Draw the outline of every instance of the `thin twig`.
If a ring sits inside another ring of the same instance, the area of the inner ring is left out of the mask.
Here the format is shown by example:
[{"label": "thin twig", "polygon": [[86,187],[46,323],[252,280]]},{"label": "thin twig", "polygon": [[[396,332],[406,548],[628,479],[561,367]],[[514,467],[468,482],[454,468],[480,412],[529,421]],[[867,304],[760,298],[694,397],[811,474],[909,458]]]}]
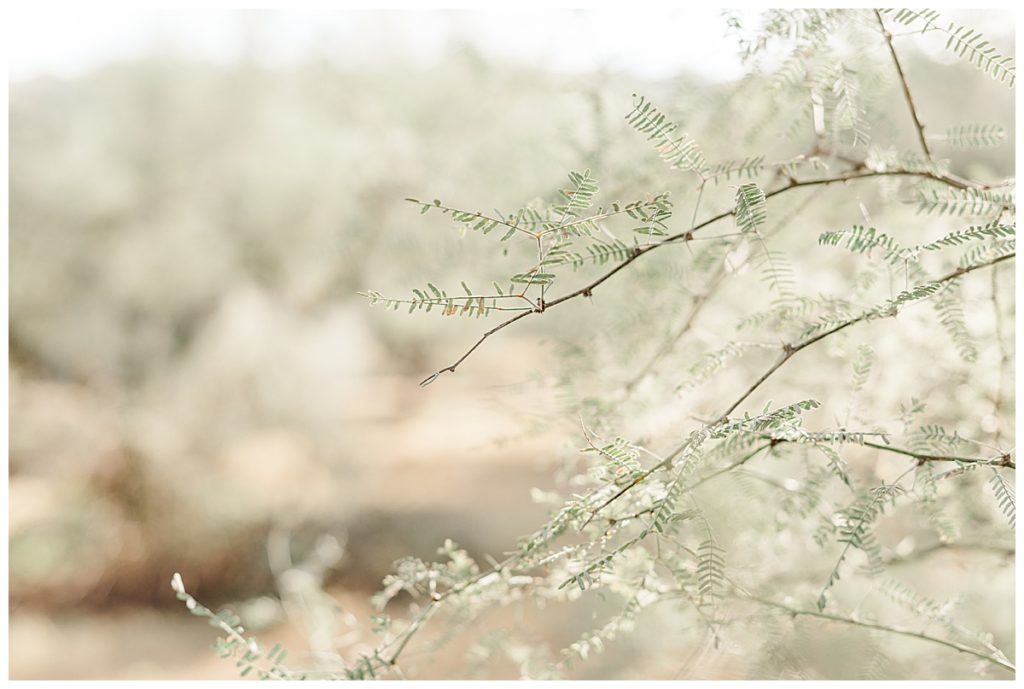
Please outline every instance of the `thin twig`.
[{"label": "thin twig", "polygon": [[1003,454],[996,458],[991,459],[971,457],[927,455],[881,444],[869,442],[863,442],[864,446],[907,456],[916,459],[919,463],[934,462],[954,462],[964,464],[979,464],[1011,468],[1015,469],[1015,464],[1009,454]]},{"label": "thin twig", "polygon": [[[769,377],[789,360],[799,352],[816,343],[849,327],[867,319],[871,312],[869,311],[835,326],[834,327],[795,345],[784,345],[782,353],[778,361],[771,366],[760,378],[756,380],[740,398],[723,413],[722,417],[726,417],[744,401]],[[986,262],[970,266],[966,268],[959,268],[931,282],[938,284],[946,283],[976,270],[993,266],[1001,262],[1015,257],[1015,252]]]},{"label": "thin twig", "polygon": [[794,617],[799,616],[811,617],[919,639],[942,645],[987,661],[1015,673],[1015,666],[1006,659],[991,655],[965,645],[910,630],[853,619],[827,613],[810,610],[802,610],[749,594],[743,594],[745,598],[763,605],[782,610]]},{"label": "thin twig", "polygon": [[444,205],[438,202],[432,203],[426,203],[416,199],[408,198],[404,199],[423,208],[439,210],[444,213],[464,213],[480,220],[509,228],[511,230],[525,234],[531,237],[536,237],[538,234],[518,225],[499,218],[475,212],[465,211]]},{"label": "thin twig", "polygon": [[431,383],[444,372],[455,372],[456,368],[467,358],[489,337],[495,333],[521,319],[529,315],[538,311],[538,309],[524,311],[516,316],[505,321],[483,334],[472,347],[468,350],[457,360],[449,366],[441,369],[429,376],[420,383],[420,387],[425,387]]},{"label": "thin twig", "polygon": [[[624,399],[628,399],[638,384],[645,378],[661,359],[674,349],[677,344],[692,328],[696,318],[710,299],[718,290],[727,274],[727,264],[723,261],[709,280],[706,289],[694,299],[689,313],[677,332],[666,340],[644,367],[623,386]],[[776,234],[787,226],[796,217],[805,210],[817,196],[811,195],[790,212],[773,227],[772,234]],[[741,237],[744,233],[740,232],[735,235]],[[708,238],[694,237],[695,240]],[[734,272],[739,267],[733,267]]]},{"label": "thin twig", "polygon": [[702,484],[745,464],[763,451],[771,449],[775,443],[769,443],[764,445],[760,446],[738,460],[708,475],[703,477],[686,488],[687,492],[696,488]]},{"label": "thin twig", "polygon": [[904,96],[914,123],[919,142],[927,159],[931,162],[932,156],[924,132],[924,126],[921,121],[911,95],[908,82],[894,48],[892,40],[893,36],[885,27],[881,15],[878,10],[874,10],[875,16],[885,38],[888,49],[900,80]]},{"label": "thin twig", "polygon": [[[915,452],[884,444],[865,441],[857,444],[879,450],[902,455],[915,459],[918,463],[937,462],[952,462],[964,464],[974,464],[1005,467],[1015,469],[1015,464],[1009,453],[1001,453],[998,457],[992,458],[932,455]],[[773,444],[794,443],[800,443],[801,439],[777,438],[767,435],[763,439],[770,440]]]},{"label": "thin twig", "polygon": [[1009,396],[1005,390],[1006,383],[1010,380],[1006,374],[1011,361],[1011,356],[1005,342],[1002,324],[1002,310],[999,295],[999,287],[998,283],[999,271],[996,267],[992,272],[992,302],[995,315],[995,335],[1000,355],[998,374],[998,380],[996,388],[993,414],[996,425],[994,435],[996,444],[999,445],[1003,432],[1003,421],[1000,417],[1004,402]]},{"label": "thin twig", "polygon": [[954,551],[958,550],[987,552],[1007,558],[1013,558],[1015,554],[1015,548],[1012,544],[1007,546],[993,543],[986,543],[980,542],[976,543],[959,541],[953,542],[945,542],[939,541],[929,546],[916,549],[906,555],[891,555],[883,558],[883,563],[887,565],[908,563],[942,551]]},{"label": "thin twig", "polygon": [[397,646],[388,659],[383,661],[386,667],[393,667],[412,638],[427,620],[437,609],[443,601],[452,595],[462,592],[490,575],[503,570],[515,561],[516,556],[510,556],[492,567],[479,573],[467,581],[440,594],[435,595],[408,627],[398,637],[376,649],[376,655],[380,656],[380,652],[397,642]]},{"label": "thin twig", "polygon": [[705,291],[697,295],[691,304],[689,313],[677,332],[668,338],[640,371],[623,385],[624,396],[627,400],[634,389],[650,372],[664,356],[674,349],[675,345],[691,330],[696,318],[723,281],[727,273],[725,264],[723,261],[709,281]]}]

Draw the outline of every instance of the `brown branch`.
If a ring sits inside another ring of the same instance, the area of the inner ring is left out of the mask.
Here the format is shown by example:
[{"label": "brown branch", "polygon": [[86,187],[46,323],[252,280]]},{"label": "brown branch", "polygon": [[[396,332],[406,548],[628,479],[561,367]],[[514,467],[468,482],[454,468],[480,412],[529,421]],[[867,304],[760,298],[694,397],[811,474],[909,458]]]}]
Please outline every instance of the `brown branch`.
[{"label": "brown branch", "polygon": [[483,334],[472,347],[468,350],[457,360],[449,366],[439,370],[420,382],[420,386],[425,387],[431,383],[444,372],[455,372],[456,368],[478,348],[486,339],[500,330],[533,313],[539,312],[543,309],[539,307],[535,309],[525,311],[501,323]]},{"label": "brown branch", "polygon": [[883,34],[890,54],[901,83],[903,93],[913,120],[918,138],[924,153],[928,160],[933,160],[924,132],[924,126],[920,120],[910,92],[908,82],[894,48],[892,40],[893,36],[885,27],[881,15],[877,9],[873,11]]},{"label": "brown branch", "polygon": [[[919,464],[931,462],[952,462],[964,464],[973,464],[1002,467],[1015,469],[1015,464],[1010,453],[1005,453],[993,458],[971,457],[944,455],[934,455],[916,452],[874,442],[866,441],[860,443],[851,443],[916,459]],[[771,441],[772,445],[786,443],[795,444],[800,443],[801,439],[777,438],[765,434],[762,439]]]},{"label": "brown branch", "polygon": [[916,549],[906,555],[892,555],[883,558],[883,564],[890,565],[907,563],[922,559],[942,551],[965,551],[986,552],[1009,559],[1015,556],[1015,545],[1003,545],[996,543],[972,542],[944,542],[940,541],[928,546]]},{"label": "brown branch", "polygon": [[[706,219],[689,230],[675,234],[653,244],[634,247],[630,255],[615,267],[583,287],[553,300],[539,304],[534,310],[524,312],[503,322],[480,337],[470,349],[450,365],[438,370],[423,380],[419,385],[426,386],[433,382],[444,372],[454,373],[458,366],[492,334],[531,314],[543,313],[559,305],[583,296],[590,297],[597,287],[644,255],[664,246],[692,240],[696,232],[733,215],[735,210],[728,210]],[[874,177],[908,176],[932,179],[960,189],[972,187],[984,188],[984,185],[976,185],[951,176],[929,171],[910,171],[906,170],[872,171],[858,167],[854,171],[827,178],[815,180],[791,181],[786,185],[765,194],[767,199],[801,187],[823,186]]]},{"label": "brown branch", "polygon": [[[692,328],[697,316],[710,299],[722,284],[727,273],[726,264],[722,263],[708,282],[704,292],[698,295],[691,304],[691,309],[685,320],[678,331],[664,342],[655,354],[637,374],[624,384],[623,388],[627,400],[635,387],[644,379],[663,357],[673,350],[676,345]],[[807,197],[799,206],[785,216],[772,230],[772,234],[776,234],[787,226],[796,217],[805,210],[816,197],[812,195]],[[745,265],[746,261],[739,265]]]},{"label": "brown branch", "polygon": [[[497,572],[501,572],[515,561],[516,556],[511,556],[486,570],[480,572],[469,580],[442,593],[435,595],[419,614],[400,635],[375,649],[375,657],[379,657],[384,668],[395,668],[398,659],[412,638],[427,620],[448,597],[462,592],[489,576]],[[380,653],[397,642],[397,646],[387,659],[383,658]]]},{"label": "brown branch", "polygon": [[1011,379],[1007,377],[1006,372],[1012,361],[1011,355],[1006,345],[1003,330],[1003,320],[998,281],[999,273],[998,269],[993,269],[992,274],[992,301],[995,314],[995,336],[1000,354],[999,371],[999,377],[995,392],[994,407],[994,415],[996,420],[995,441],[997,447],[1001,440],[1004,428],[1004,421],[1000,418],[1004,401],[1010,398],[1005,389],[1007,383],[1012,383]]},{"label": "brown branch", "polygon": [[798,609],[744,592],[745,597],[754,602],[781,610],[793,617],[802,616],[811,617],[914,638],[942,645],[987,661],[1015,673],[1015,666],[1003,657],[987,654],[977,649],[954,642],[910,630],[873,623],[852,618],[847,618],[822,612]]},{"label": "brown branch", "polygon": [[[773,374],[799,352],[824,339],[868,318],[871,311],[869,311],[795,345],[785,344],[779,359],[773,364],[734,402],[719,416],[705,425],[705,429],[712,428],[728,421],[728,416]],[[581,529],[602,510],[657,471],[671,467],[674,460],[694,442],[691,436],[674,450],[661,462],[641,474],[594,510]],[[992,266],[1015,257],[1015,254],[1008,254],[989,261],[964,268],[959,268],[932,282],[944,283],[976,270]]]},{"label": "brown branch", "polygon": [[[723,420],[754,392],[762,383],[789,360],[799,352],[816,343],[851,326],[868,319],[873,311],[868,311],[858,316],[839,324],[834,327],[795,345],[786,344],[778,361],[772,365],[768,370],[747,389],[740,398],[723,413],[719,422]],[[992,266],[1015,257],[1015,252],[986,262],[970,266],[965,268],[961,267],[931,282],[939,284],[951,281],[973,271]]]},{"label": "brown branch", "polygon": [[954,462],[964,464],[978,464],[1003,467],[1015,469],[1015,463],[1008,452],[995,459],[991,459],[972,457],[929,455],[871,442],[864,442],[863,445],[869,447],[914,458],[920,463],[935,462]]},{"label": "brown branch", "polygon": [[[445,599],[452,595],[461,593],[491,574],[502,571],[517,560],[516,556],[510,556],[493,567],[478,574],[468,581],[433,598],[420,614],[401,635],[377,650],[382,651],[394,643],[399,644],[387,659],[381,659],[385,668],[394,667],[399,657],[413,636]],[[727,421],[729,414],[786,361],[800,351],[851,325],[864,320],[866,316],[860,316],[794,346],[785,345],[782,359],[767,370],[729,409],[713,422],[706,424],[708,428]],[[660,469],[670,467],[674,459],[694,441],[688,439],[663,460],[633,480],[591,513],[580,529],[586,526],[603,509]],[[960,268],[940,278],[934,282],[946,282],[976,270],[995,265],[1015,256],[1012,254],[966,268]],[[762,451],[771,447],[779,441],[772,440],[768,445],[757,448],[737,462],[695,482],[690,489],[747,462]],[[974,651],[939,640],[890,628],[876,627],[878,629],[916,636],[941,643],[977,655]],[[986,461],[972,458],[929,457],[930,462],[943,460],[980,463]],[[921,456],[887,446],[865,443],[873,447],[915,457],[920,460]],[[483,336],[474,348],[487,337],[508,324],[532,312],[528,312],[500,325]],[[1015,467],[1007,454],[1002,457],[1002,466]],[[451,371],[474,350],[472,349],[451,367]],[[831,618],[823,613],[803,613],[825,618]],[[626,264],[622,264],[615,269],[621,269]],[[841,618],[834,618],[843,621],[851,621]],[[993,660],[986,656],[979,656],[989,660]],[[641,516],[646,510],[634,516]]]},{"label": "brown branch", "polygon": [[627,399],[633,390],[648,374],[667,353],[671,351],[680,340],[690,331],[700,312],[722,283],[726,275],[725,264],[722,264],[711,278],[705,290],[694,298],[689,313],[677,332],[667,339],[648,362],[622,387]]},{"label": "brown branch", "polygon": [[776,443],[772,442],[768,444],[760,446],[738,460],[708,475],[701,478],[686,488],[691,491],[704,483],[745,464],[763,451],[771,449]]}]

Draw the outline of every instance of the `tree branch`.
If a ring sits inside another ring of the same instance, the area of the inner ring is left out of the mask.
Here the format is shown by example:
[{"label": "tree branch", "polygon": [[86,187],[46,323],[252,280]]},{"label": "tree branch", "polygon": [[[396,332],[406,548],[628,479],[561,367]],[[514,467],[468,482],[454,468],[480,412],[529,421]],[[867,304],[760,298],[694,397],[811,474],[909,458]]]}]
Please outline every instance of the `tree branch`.
[{"label": "tree branch", "polygon": [[[542,303],[532,310],[523,312],[503,322],[480,337],[469,350],[451,364],[440,369],[421,381],[420,386],[424,387],[432,383],[442,374],[448,372],[454,373],[459,365],[491,335],[513,323],[533,314],[543,313],[562,304],[580,297],[590,297],[596,288],[641,257],[661,247],[692,240],[696,232],[733,215],[735,211],[731,209],[706,219],[689,230],[667,237],[656,243],[634,247],[630,255],[613,268],[588,284],[559,298]],[[798,188],[831,185],[865,178],[903,176],[932,179],[960,189],[973,188],[985,188],[985,185],[974,184],[951,176],[929,171],[892,170],[882,171],[866,170],[862,162],[854,170],[828,178],[814,180],[792,181],[786,185],[765,194],[765,199],[770,198]]]},{"label": "tree branch", "polygon": [[[705,424],[705,430],[728,421],[728,416],[772,375],[799,352],[822,340],[866,319],[871,312],[860,315],[795,345],[786,344],[779,359],[773,364],[734,402],[720,415],[709,423]],[[602,510],[657,471],[671,467],[674,460],[693,443],[692,438],[688,438],[661,462],[642,473],[595,509],[583,526]],[[976,270],[992,266],[1015,257],[1015,254],[1009,254],[989,261],[964,268],[959,268],[932,282],[944,283]]]},{"label": "tree branch", "polygon": [[[401,635],[377,650],[382,651],[394,643],[398,644],[388,659],[383,661],[385,667],[393,667],[412,637],[443,601],[452,595],[462,592],[490,575],[503,570],[515,562],[517,558],[514,554],[493,567],[478,574],[468,581],[435,597]],[[847,327],[863,320],[865,316],[860,316],[796,345],[784,347],[783,358],[771,367],[735,402],[717,419],[705,426],[710,427],[728,420],[727,416],[783,364],[797,352]],[[687,440],[663,460],[632,481],[594,510],[580,528],[585,527],[599,512],[661,468],[670,467],[673,461],[693,441]],[[887,627],[875,626],[872,628],[913,636],[943,644],[999,664],[1012,670],[1012,666],[968,648],[938,639]],[[1011,254],[966,268],[959,268],[934,282],[945,282],[982,268],[992,266],[1015,257]],[[690,489],[743,464],[774,444],[774,439],[772,443],[756,448],[737,462],[695,482]],[[532,312],[527,312],[498,326],[484,335],[473,348],[452,366],[451,370],[460,363],[487,337],[503,327]],[[953,461],[982,463],[986,461],[974,458],[944,457],[926,457],[927,461]],[[876,448],[911,456],[921,460],[922,456],[887,446],[870,443],[864,443]],[[857,624],[853,621],[810,611],[797,611],[793,614],[802,614]],[[1004,455],[1002,466],[1014,467],[1008,455]],[[766,604],[782,606],[762,600]]]},{"label": "tree branch", "polygon": [[486,339],[500,330],[533,313],[539,312],[540,308],[532,310],[527,310],[501,323],[483,334],[470,349],[469,349],[457,360],[449,366],[439,370],[420,382],[420,387],[425,387],[431,383],[444,372],[450,372],[454,373],[457,367],[475,351]]},{"label": "tree branch", "polygon": [[885,39],[890,54],[901,83],[903,93],[913,120],[916,132],[923,151],[928,160],[933,160],[924,132],[924,126],[921,122],[919,117],[910,92],[908,82],[894,48],[892,40],[893,36],[885,27],[881,15],[877,9],[873,11]]},{"label": "tree branch", "polygon": [[654,367],[691,329],[698,315],[724,280],[726,275],[725,264],[722,264],[708,282],[705,290],[694,298],[689,313],[677,332],[669,337],[641,369],[622,386],[627,399],[634,389],[648,374]]},{"label": "tree branch", "polygon": [[1015,673],[1015,665],[1004,657],[987,654],[977,649],[951,641],[901,628],[878,624],[821,612],[798,609],[766,599],[744,593],[744,597],[759,604],[782,610],[794,617],[800,616],[811,617],[914,638],[942,645],[987,661]]},{"label": "tree branch", "polygon": [[933,462],[953,462],[965,464],[980,464],[992,466],[1000,466],[1015,469],[1015,464],[1008,452],[995,459],[991,459],[971,457],[927,455],[872,442],[864,442],[863,445],[869,447],[914,458],[920,463]]},{"label": "tree branch", "polygon": [[[705,290],[694,299],[689,313],[678,331],[664,342],[651,359],[630,379],[623,386],[625,400],[629,398],[635,387],[644,379],[663,357],[667,355],[675,346],[692,328],[697,316],[724,281],[727,274],[727,262],[723,262],[708,281]],[[817,196],[811,194],[801,204],[778,222],[772,229],[772,235],[776,234],[787,226],[801,213],[805,210]],[[738,265],[733,267],[733,271],[749,262],[749,258]]]},{"label": "tree branch", "polygon": [[942,551],[967,551],[986,552],[1009,559],[1015,557],[1015,548],[1012,544],[1004,545],[996,543],[974,542],[944,542],[940,541],[928,546],[916,549],[906,555],[892,555],[883,558],[884,564],[888,565],[912,562]]}]

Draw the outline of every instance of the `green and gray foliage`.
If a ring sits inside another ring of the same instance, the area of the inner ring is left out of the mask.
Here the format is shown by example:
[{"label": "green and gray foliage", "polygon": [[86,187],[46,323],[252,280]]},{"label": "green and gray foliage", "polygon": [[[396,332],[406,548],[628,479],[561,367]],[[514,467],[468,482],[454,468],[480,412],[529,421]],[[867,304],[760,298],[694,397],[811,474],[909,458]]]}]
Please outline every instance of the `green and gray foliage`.
[{"label": "green and gray foliage", "polygon": [[[444,616],[457,633],[490,609],[531,603],[538,607],[577,604],[599,595],[613,602],[609,616],[559,649],[518,654],[523,677],[557,677],[660,614],[672,614],[684,647],[712,646],[749,656],[752,677],[893,678],[894,655],[913,655],[914,671],[1009,678],[1014,672],[1011,641],[961,623],[958,607],[921,597],[901,575],[933,551],[1012,552],[1015,506],[1013,440],[980,417],[1002,418],[1002,376],[992,356],[1009,346],[972,312],[995,307],[996,334],[1013,321],[991,273],[1009,270],[1015,255],[1014,180],[962,176],[968,159],[943,157],[1005,144],[1008,124],[952,124],[939,137],[926,136],[922,121],[940,120],[940,113],[917,110],[900,58],[917,34],[942,33],[947,49],[1007,87],[1014,86],[1014,64],[977,32],[930,11],[772,10],[753,29],[726,18],[753,72],[737,88],[740,103],[758,92],[770,95],[756,125],[790,144],[767,151],[729,150],[719,156],[694,127],[683,128],[661,99],[638,96],[624,107],[626,123],[663,167],[663,182],[624,203],[602,195],[604,187],[621,188],[592,169],[569,172],[568,186],[510,212],[485,213],[411,199],[421,212],[454,222],[468,241],[499,241],[512,263],[484,289],[445,290],[431,282],[402,298],[366,290],[371,306],[489,319],[478,339],[422,381],[437,386],[473,363],[474,352],[529,322],[542,329],[565,318],[574,328],[559,334],[585,353],[567,357],[569,415],[583,418],[581,450],[566,461],[563,485],[548,519],[497,560],[480,561],[448,542],[439,562],[401,559],[374,601],[385,618],[377,647],[350,663],[348,677],[392,677],[420,632]],[[928,344],[964,371],[926,389],[904,368],[918,353],[899,342],[928,327],[949,339],[929,336]],[[809,659],[808,628],[850,637],[850,664],[817,669]],[[801,221],[798,200],[828,192],[842,213],[828,227]],[[951,415],[943,399],[995,382],[994,400],[968,417]],[[745,311],[727,313],[729,326],[700,334],[693,321],[715,311],[727,290],[735,290]],[[628,361],[640,373],[626,382],[602,375],[601,355]],[[631,426],[630,417],[653,407],[675,412],[670,422]],[[611,315],[570,320],[591,302]],[[247,642],[216,617],[240,651]],[[678,294],[690,284],[701,285],[682,306]],[[894,389],[910,404],[880,403]],[[250,648],[244,663],[274,659]],[[641,276],[617,297],[628,272]],[[745,131],[728,131],[727,137],[745,143]],[[474,650],[478,661],[494,648]]]}]

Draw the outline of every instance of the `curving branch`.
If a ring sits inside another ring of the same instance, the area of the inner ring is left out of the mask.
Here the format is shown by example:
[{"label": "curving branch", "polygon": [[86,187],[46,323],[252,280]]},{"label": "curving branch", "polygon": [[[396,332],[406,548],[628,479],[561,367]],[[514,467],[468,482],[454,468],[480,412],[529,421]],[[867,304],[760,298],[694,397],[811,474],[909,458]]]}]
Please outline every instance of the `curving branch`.
[{"label": "curving branch", "polygon": [[708,281],[706,289],[695,297],[690,305],[690,309],[685,319],[676,332],[666,339],[655,353],[639,371],[624,384],[622,390],[627,399],[639,383],[644,380],[661,359],[674,349],[675,345],[691,330],[699,314],[723,282],[726,276],[725,263],[722,263]]},{"label": "curving branch", "polygon": [[[918,453],[887,445],[865,441],[859,445],[908,457],[916,460],[917,464],[922,464],[934,462],[952,462],[962,464],[973,464],[985,466],[996,466],[1015,469],[1015,463],[1009,454],[1004,454],[994,458],[947,456],[941,456]],[[758,446],[749,453],[741,458],[705,476],[689,486],[686,490],[691,490],[702,484],[743,465],[760,453],[782,444],[796,444],[801,441],[766,436],[762,436],[767,442]]]},{"label": "curving branch", "polygon": [[[781,356],[731,404],[713,420],[705,425],[705,430],[729,421],[728,416],[736,409],[781,367],[801,351],[849,327],[866,320],[872,315],[871,310],[796,344],[783,344]],[[672,467],[675,459],[694,443],[692,436],[666,456],[664,460],[642,473],[595,509],[583,527],[601,511],[645,480],[656,471]],[[931,282],[938,284],[949,282],[974,271],[993,266],[1013,258],[1016,255],[1011,253],[988,261],[964,268],[959,268]]]},{"label": "curving branch", "polygon": [[[542,301],[532,310],[525,311],[505,321],[485,333],[461,356],[451,364],[436,371],[421,381],[420,386],[424,387],[432,383],[442,374],[448,372],[452,373],[489,337],[498,331],[530,315],[543,313],[557,306],[581,297],[591,297],[596,288],[641,257],[661,247],[692,241],[697,232],[734,215],[734,208],[708,218],[685,231],[672,235],[652,244],[633,247],[631,254],[616,266],[586,285],[561,297],[546,302]],[[853,170],[831,177],[813,180],[791,180],[783,186],[765,194],[766,199],[800,188],[825,186],[876,177],[916,177],[934,180],[959,189],[977,188],[986,189],[988,185],[978,184],[953,176],[930,171],[894,170],[869,170],[864,162],[857,162]]]},{"label": "curving branch", "polygon": [[[722,263],[708,280],[705,290],[696,296],[691,304],[689,313],[677,331],[663,342],[655,353],[640,370],[623,385],[624,398],[628,399],[636,387],[655,367],[659,362],[673,350],[678,343],[692,328],[699,314],[722,285],[727,275],[727,263]],[[816,197],[813,193],[805,199],[799,206],[773,226],[772,234],[776,234],[787,227],[797,216],[805,210]],[[741,266],[749,262],[748,258]]]},{"label": "curving branch", "polygon": [[874,9],[874,14],[885,39],[887,46],[899,78],[904,96],[914,123],[915,129],[922,149],[927,159],[932,161],[932,156],[924,132],[924,126],[921,121],[911,95],[908,82],[896,53],[892,40],[893,36],[886,28],[879,11]]},{"label": "curving branch", "polygon": [[1010,453],[1004,453],[995,458],[987,458],[952,456],[942,456],[917,453],[902,449],[872,442],[864,442],[863,445],[869,447],[914,458],[920,464],[932,462],[952,462],[962,464],[975,464],[993,466],[998,466],[1015,469],[1015,464]]},{"label": "curving branch", "polygon": [[851,617],[845,617],[817,611],[799,609],[780,603],[749,594],[744,593],[742,597],[759,604],[781,610],[793,617],[803,616],[816,618],[825,620],[909,637],[945,646],[966,654],[971,655],[1001,667],[1011,672],[1015,672],[1015,665],[1002,654],[996,655],[991,655],[981,650],[955,642],[911,630],[869,622]]},{"label": "curving branch", "polygon": [[[508,570],[520,560],[519,555],[511,555],[456,587],[434,596],[419,614],[401,634],[376,649],[374,657],[378,658],[382,669],[397,669],[397,661],[411,640],[423,625],[449,597],[466,591],[489,577]],[[782,358],[774,364],[731,405],[728,410],[705,427],[709,427],[728,421],[728,415],[796,353],[866,318],[860,316],[795,345],[784,345]],[[580,528],[580,531],[604,509],[657,471],[671,467],[675,458],[691,444],[693,440],[687,440],[658,464],[647,470],[591,512]],[[1011,665],[973,649],[939,639],[876,624],[874,629],[913,636],[945,645],[1012,669]],[[768,443],[752,450],[740,460],[698,480],[687,488],[690,490],[749,461],[765,450],[782,441],[774,439]],[[883,445],[864,443],[878,449],[907,455],[922,461],[953,461],[995,464],[990,460],[971,458],[921,455]],[[935,282],[944,282],[955,279],[967,273],[994,265],[1013,258],[1012,254],[965,268],[960,268],[940,278]],[[802,614],[854,624],[856,621],[811,611],[790,611],[794,614]],[[514,321],[533,312],[527,312],[490,330],[480,341]],[[1007,454],[1001,457],[1001,466],[1015,467]],[[472,352],[475,347],[453,365],[453,369]],[[621,522],[644,513],[616,520]],[[782,604],[760,601],[778,607]]]},{"label": "curving branch", "polygon": [[996,543],[958,541],[954,542],[945,542],[939,541],[931,545],[916,549],[905,555],[890,555],[882,558],[885,565],[901,564],[918,561],[940,552],[962,551],[973,552],[985,552],[1011,560],[1015,557],[1015,548],[1012,543],[1007,545]]}]

